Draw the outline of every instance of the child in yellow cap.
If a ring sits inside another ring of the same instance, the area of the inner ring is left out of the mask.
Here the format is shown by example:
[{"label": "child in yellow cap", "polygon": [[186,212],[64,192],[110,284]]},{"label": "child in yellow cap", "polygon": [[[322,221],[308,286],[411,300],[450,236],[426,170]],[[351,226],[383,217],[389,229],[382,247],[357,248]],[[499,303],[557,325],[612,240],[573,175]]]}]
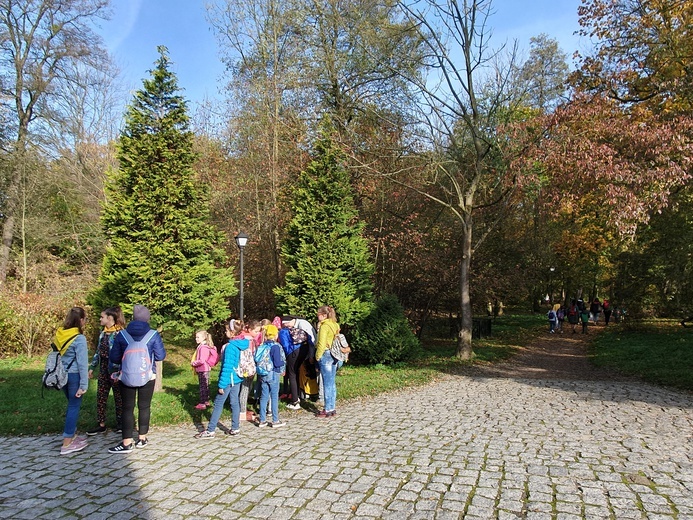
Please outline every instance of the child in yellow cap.
[{"label": "child in yellow cap", "polygon": [[264,331],[264,342],[257,347],[255,354],[256,370],[260,385],[260,405],[258,427],[264,427],[268,425],[266,418],[268,400],[271,401],[272,421],[271,426],[275,428],[287,425],[279,419],[279,388],[281,377],[284,371],[286,362],[283,349],[277,341],[278,331],[276,326],[270,324],[263,327]]}]

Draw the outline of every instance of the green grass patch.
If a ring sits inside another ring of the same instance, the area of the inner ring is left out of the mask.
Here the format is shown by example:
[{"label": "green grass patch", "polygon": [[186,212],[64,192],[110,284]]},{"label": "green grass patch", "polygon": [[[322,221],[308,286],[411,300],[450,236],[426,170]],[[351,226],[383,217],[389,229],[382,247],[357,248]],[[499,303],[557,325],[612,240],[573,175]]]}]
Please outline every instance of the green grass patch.
[{"label": "green grass patch", "polygon": [[693,391],[693,328],[684,328],[677,322],[670,320],[648,320],[640,322],[633,322],[621,327],[609,327],[596,337],[592,345],[592,354],[597,365],[615,368],[626,374],[638,376],[650,382]]},{"label": "green grass patch", "polygon": [[[0,436],[28,434],[57,433],[62,431],[67,400],[61,391],[45,391],[41,398],[41,377],[43,372],[44,358],[15,357],[0,360]],[[447,373],[454,373],[471,362],[458,361],[454,356],[456,344],[444,319],[429,329],[430,333],[423,338],[423,354],[415,360],[390,366],[358,366],[347,364],[340,371],[337,378],[338,399],[351,399],[376,395],[409,387],[426,384]],[[167,345],[167,358],[164,362],[164,390],[154,395],[151,424],[158,426],[191,423],[207,423],[212,410],[199,411],[194,408],[198,401],[198,380],[188,364],[194,347]],[[543,316],[527,315],[523,316],[504,316],[495,320],[492,327],[493,337],[474,341],[474,363],[491,363],[508,358],[520,346],[526,344],[546,325]],[[96,426],[96,380],[91,380],[88,394],[84,395],[78,427],[81,432]],[[115,426],[113,399],[109,396],[107,426]],[[218,370],[216,366],[211,375],[212,393],[216,388]],[[230,412],[225,411],[221,421],[228,419]]]}]

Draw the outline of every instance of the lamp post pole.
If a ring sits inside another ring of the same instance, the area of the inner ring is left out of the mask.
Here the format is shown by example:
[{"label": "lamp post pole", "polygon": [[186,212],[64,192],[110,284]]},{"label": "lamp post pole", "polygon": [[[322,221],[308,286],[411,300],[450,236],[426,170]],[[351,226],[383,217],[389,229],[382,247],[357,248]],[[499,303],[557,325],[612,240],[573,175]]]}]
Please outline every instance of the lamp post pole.
[{"label": "lamp post pole", "polygon": [[239,303],[239,318],[244,321],[244,247],[247,245],[248,237],[245,233],[241,232],[235,236],[236,243],[239,248],[240,252],[240,280]]},{"label": "lamp post pole", "polygon": [[555,270],[555,267],[550,267],[550,272],[549,289],[550,303],[553,304],[553,274]]}]

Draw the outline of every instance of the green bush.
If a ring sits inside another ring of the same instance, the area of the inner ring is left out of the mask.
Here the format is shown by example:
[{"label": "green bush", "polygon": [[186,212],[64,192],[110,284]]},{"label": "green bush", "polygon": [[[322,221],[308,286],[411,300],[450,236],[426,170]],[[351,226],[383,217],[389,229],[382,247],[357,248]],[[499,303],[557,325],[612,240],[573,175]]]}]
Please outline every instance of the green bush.
[{"label": "green bush", "polygon": [[352,332],[353,353],[351,358],[357,363],[374,365],[381,364],[389,365],[416,357],[421,351],[421,344],[413,333],[405,316],[401,305],[395,296],[385,295],[378,300],[373,310],[366,318],[362,320]]}]

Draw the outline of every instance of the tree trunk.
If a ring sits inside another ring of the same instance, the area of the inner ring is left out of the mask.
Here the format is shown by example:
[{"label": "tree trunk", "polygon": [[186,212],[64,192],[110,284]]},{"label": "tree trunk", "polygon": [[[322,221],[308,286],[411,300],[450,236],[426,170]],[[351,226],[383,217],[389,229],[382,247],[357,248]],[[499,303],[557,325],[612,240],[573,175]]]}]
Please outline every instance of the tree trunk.
[{"label": "tree trunk", "polygon": [[159,392],[163,390],[163,361],[156,361],[156,379],[155,383],[154,392]]},{"label": "tree trunk", "polygon": [[471,215],[467,215],[463,223],[462,248],[462,259],[460,269],[460,329],[458,334],[456,356],[462,360],[470,360],[473,354],[472,347],[472,313],[470,296],[469,291],[469,282],[470,264],[472,253],[472,219]]}]

